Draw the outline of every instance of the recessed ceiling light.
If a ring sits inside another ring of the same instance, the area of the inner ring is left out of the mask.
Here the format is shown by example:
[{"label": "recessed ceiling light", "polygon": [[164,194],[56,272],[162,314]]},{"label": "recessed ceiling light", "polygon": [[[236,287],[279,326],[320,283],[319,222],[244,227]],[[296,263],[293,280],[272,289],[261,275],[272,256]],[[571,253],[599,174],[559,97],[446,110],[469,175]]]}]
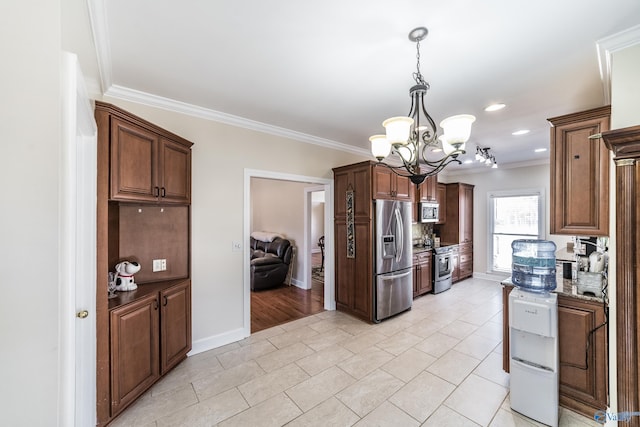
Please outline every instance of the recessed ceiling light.
[{"label": "recessed ceiling light", "polygon": [[434,148],[430,150],[433,152],[441,152],[443,151],[442,148]]},{"label": "recessed ceiling light", "polygon": [[469,164],[474,162],[470,159],[468,159],[464,161],[464,164]]},{"label": "recessed ceiling light", "polygon": [[496,103],[488,106],[484,109],[485,111],[490,112],[497,111],[502,109],[506,107],[506,104],[500,103]]},{"label": "recessed ceiling light", "polygon": [[512,133],[512,135],[517,136],[526,134],[530,132],[530,130],[526,129],[521,129],[523,130],[519,130]]},{"label": "recessed ceiling light", "polygon": [[534,152],[538,153],[547,151],[547,148],[538,148],[534,150]]}]

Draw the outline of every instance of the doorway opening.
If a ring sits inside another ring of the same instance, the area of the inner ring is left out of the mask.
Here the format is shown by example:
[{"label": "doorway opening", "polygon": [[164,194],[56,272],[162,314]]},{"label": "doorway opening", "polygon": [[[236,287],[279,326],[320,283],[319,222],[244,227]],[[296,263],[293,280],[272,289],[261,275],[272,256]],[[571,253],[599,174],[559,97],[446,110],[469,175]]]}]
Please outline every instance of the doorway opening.
[{"label": "doorway opening", "polygon": [[[335,300],[333,286],[333,252],[332,248],[333,234],[331,224],[333,181],[329,179],[254,170],[245,170],[245,189],[244,230],[243,235],[245,243],[244,260],[244,329],[247,336],[260,330],[325,310],[335,310]],[[284,284],[273,288],[254,292],[251,288],[250,242],[252,233],[257,231],[281,234],[295,246],[295,254],[291,263],[292,268]],[[321,259],[318,244],[319,236],[324,236],[325,245],[324,280],[320,281],[312,273],[316,258]]]}]

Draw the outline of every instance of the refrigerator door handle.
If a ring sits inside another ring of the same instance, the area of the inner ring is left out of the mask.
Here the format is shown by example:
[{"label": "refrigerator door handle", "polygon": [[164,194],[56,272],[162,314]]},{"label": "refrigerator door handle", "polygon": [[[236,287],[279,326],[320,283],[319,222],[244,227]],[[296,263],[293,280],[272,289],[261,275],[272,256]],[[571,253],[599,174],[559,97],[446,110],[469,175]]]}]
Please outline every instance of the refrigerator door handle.
[{"label": "refrigerator door handle", "polygon": [[404,241],[404,231],[402,217],[399,210],[396,205],[394,210],[396,221],[397,246],[399,246],[399,250],[396,246],[396,258],[395,260],[398,264],[403,257]]},{"label": "refrigerator door handle", "polygon": [[405,277],[411,274],[412,272],[413,271],[409,271],[404,273],[393,275],[380,275],[379,277],[383,280],[387,281],[389,280],[393,280]]}]

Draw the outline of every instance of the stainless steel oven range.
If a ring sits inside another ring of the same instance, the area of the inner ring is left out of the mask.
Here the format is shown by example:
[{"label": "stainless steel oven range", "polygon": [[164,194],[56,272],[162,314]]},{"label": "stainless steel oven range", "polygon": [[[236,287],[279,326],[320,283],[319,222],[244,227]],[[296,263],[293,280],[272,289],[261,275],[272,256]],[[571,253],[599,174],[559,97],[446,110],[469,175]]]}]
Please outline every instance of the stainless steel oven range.
[{"label": "stainless steel oven range", "polygon": [[434,248],[434,261],[433,265],[434,277],[433,293],[436,294],[450,289],[452,282],[452,246],[444,246],[442,247]]}]

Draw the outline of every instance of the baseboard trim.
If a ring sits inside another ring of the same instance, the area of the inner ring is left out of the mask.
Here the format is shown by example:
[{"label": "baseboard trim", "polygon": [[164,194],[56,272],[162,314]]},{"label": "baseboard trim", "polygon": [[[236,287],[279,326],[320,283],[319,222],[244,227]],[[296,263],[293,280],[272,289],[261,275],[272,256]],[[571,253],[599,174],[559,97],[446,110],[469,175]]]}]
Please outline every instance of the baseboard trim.
[{"label": "baseboard trim", "polygon": [[239,341],[247,337],[246,333],[244,328],[240,328],[220,334],[205,338],[192,342],[192,350],[186,356],[191,356],[226,345],[235,342]]}]

